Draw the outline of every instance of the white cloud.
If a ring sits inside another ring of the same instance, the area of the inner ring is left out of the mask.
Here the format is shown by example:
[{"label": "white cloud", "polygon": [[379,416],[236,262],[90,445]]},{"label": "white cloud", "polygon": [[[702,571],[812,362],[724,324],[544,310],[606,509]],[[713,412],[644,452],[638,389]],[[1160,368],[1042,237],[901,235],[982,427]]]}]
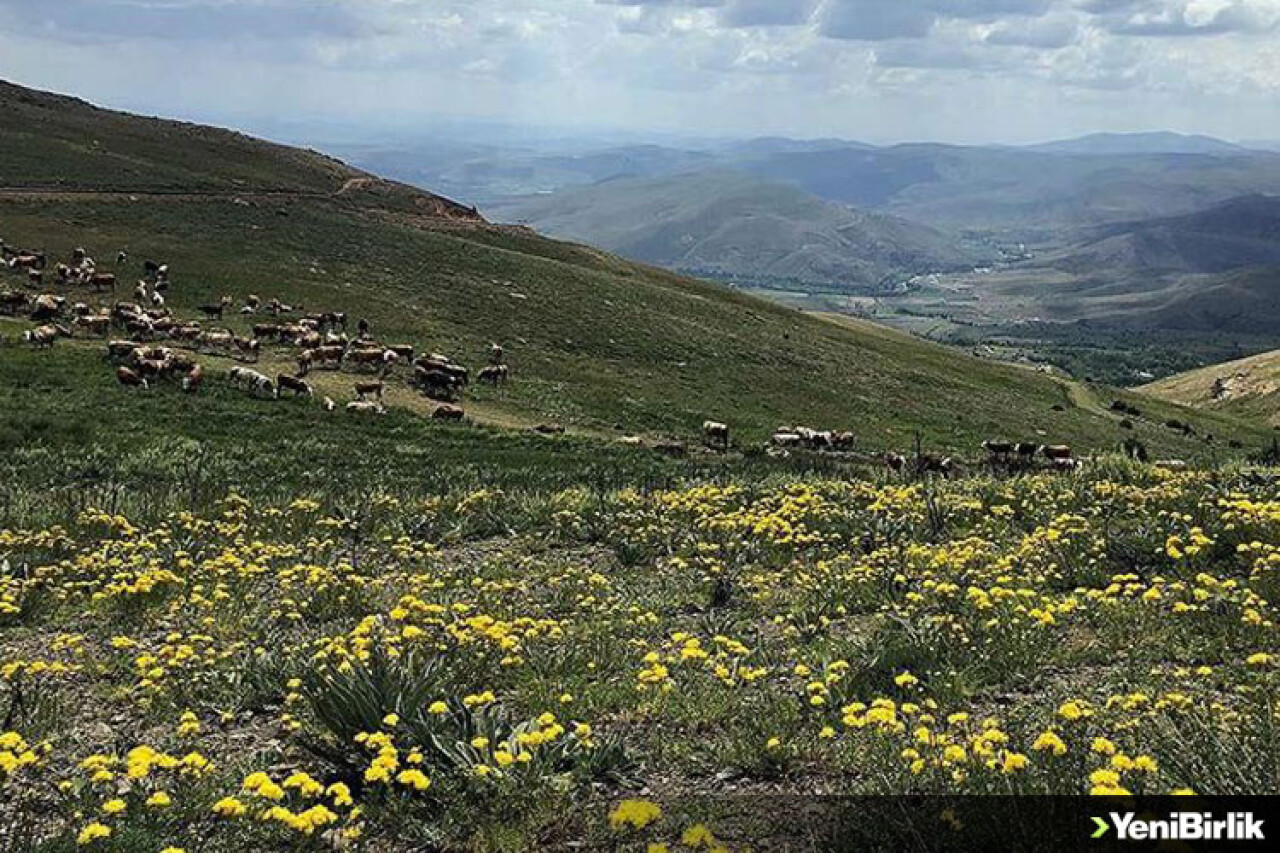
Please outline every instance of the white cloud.
[{"label": "white cloud", "polygon": [[690,132],[829,134],[876,138],[1019,139],[1125,127],[1132,122],[1233,135],[1280,137],[1274,101],[1280,93],[1279,0],[328,0],[0,0],[0,76],[150,112],[277,117],[297,113],[400,125],[444,115],[566,125],[618,125]]}]

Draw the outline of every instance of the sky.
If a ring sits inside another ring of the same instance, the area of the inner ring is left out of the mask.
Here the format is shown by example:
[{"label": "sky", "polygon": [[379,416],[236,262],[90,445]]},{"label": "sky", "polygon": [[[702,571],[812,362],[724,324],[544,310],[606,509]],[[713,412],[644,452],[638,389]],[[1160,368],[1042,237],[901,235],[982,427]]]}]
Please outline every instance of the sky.
[{"label": "sky", "polygon": [[882,143],[911,140],[1024,143],[1105,131],[1175,130],[1238,139],[1280,139],[1280,0],[124,0],[0,0],[0,78],[135,111],[255,127],[340,125],[370,135],[430,128],[444,119],[498,121],[517,126],[626,131],[637,135],[842,137]]}]

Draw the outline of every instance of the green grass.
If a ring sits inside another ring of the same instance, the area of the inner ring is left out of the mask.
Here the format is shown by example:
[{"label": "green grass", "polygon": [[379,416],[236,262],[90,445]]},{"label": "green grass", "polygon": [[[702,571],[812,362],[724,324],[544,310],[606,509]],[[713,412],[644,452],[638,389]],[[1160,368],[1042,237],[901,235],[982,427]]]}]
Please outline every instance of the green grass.
[{"label": "green grass", "polygon": [[[1013,367],[993,364],[867,324],[830,322],[721,287],[637,265],[582,247],[550,241],[527,231],[426,218],[405,211],[431,209],[439,200],[405,187],[384,184],[358,194],[334,194],[356,173],[311,154],[252,141],[237,135],[96,111],[80,103],[0,89],[0,101],[31,120],[0,127],[0,185],[60,187],[87,192],[0,193],[0,233],[13,245],[47,248],[57,259],[84,245],[109,269],[119,248],[131,252],[130,268],[119,270],[127,299],[143,257],[168,261],[175,281],[169,304],[181,317],[224,295],[273,297],[314,310],[338,310],[369,319],[379,339],[445,352],[475,367],[495,339],[506,344],[514,380],[501,390],[477,389],[468,404],[481,422],[529,425],[548,420],[611,436],[619,431],[694,440],[708,417],[730,423],[743,446],[758,444],[784,422],[854,431],[868,451],[908,450],[919,432],[926,448],[971,454],[983,439],[1001,437],[1069,443],[1087,451],[1112,449],[1127,435],[1113,418],[1076,405],[1060,382]],[[112,383],[106,368],[79,374],[84,401],[67,400],[72,422]],[[1201,446],[1152,427],[1140,436],[1163,455],[1197,456]],[[1262,431],[1224,418],[1205,420],[1206,430],[1260,445]],[[279,441],[288,425],[272,423],[269,406],[251,405],[256,418],[267,418],[261,431]],[[203,194],[147,194],[176,186],[201,189]],[[223,429],[207,417],[198,419],[201,429]],[[18,286],[17,279],[4,274],[0,286]],[[250,324],[235,317],[230,323],[242,332]],[[141,174],[165,175],[163,186]]]}]

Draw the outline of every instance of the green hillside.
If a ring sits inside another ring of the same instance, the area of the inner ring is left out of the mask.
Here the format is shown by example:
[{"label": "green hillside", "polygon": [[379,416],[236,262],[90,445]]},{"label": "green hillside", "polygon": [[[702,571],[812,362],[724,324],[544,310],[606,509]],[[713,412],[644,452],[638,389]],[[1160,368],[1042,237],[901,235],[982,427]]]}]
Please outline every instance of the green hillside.
[{"label": "green hillside", "polygon": [[[474,220],[466,209],[403,186],[378,182],[328,159],[222,132],[98,111],[79,102],[4,87],[0,107],[11,119],[0,126],[0,235],[12,245],[45,249],[58,259],[84,245],[110,270],[118,249],[129,250],[124,299],[144,257],[169,262],[174,274],[169,304],[181,317],[224,295],[274,297],[309,310],[338,309],[368,319],[380,340],[442,351],[476,367],[492,341],[504,342],[515,377],[507,387],[473,390],[466,405],[477,421],[522,427],[552,420],[591,434],[644,433],[693,440],[706,417],[730,422],[744,443],[761,441],[780,422],[854,430],[868,449],[906,449],[919,429],[927,446],[972,451],[983,437],[1038,437],[1088,448],[1111,448],[1129,434],[1094,406],[1080,404],[1057,379],[974,359],[872,326],[836,323],[788,310],[713,284],[667,274],[590,250]],[[81,399],[33,393],[51,382],[65,384],[58,357],[23,354],[23,384],[6,392],[5,417],[94,424],[94,409],[120,397],[108,370],[75,372],[97,383]],[[1139,433],[1160,450],[1191,457],[1202,447],[1155,425],[1138,424]],[[328,375],[320,389],[341,401],[351,397],[349,376]],[[1222,419],[1205,430],[1260,442],[1251,428]],[[199,438],[206,426],[197,417],[174,425],[177,433]],[[392,402],[407,409],[424,404],[400,385]],[[289,352],[270,352],[264,370],[288,365]],[[0,320],[0,331],[12,341],[26,323]],[[158,392],[144,405],[163,412],[167,394]],[[234,316],[228,324],[245,333],[250,321]],[[0,287],[18,287],[20,279],[5,272]]]}]

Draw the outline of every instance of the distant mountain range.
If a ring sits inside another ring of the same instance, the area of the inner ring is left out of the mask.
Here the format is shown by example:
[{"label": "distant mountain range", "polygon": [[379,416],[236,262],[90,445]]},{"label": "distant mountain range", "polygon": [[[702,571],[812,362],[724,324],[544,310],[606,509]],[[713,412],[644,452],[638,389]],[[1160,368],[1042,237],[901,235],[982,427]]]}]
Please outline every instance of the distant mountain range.
[{"label": "distant mountain range", "polygon": [[1237,198],[1191,214],[1112,225],[1095,230],[1084,245],[1069,249],[1065,254],[1048,262],[1055,268],[1080,273],[1093,271],[1215,273],[1262,265],[1280,265],[1280,197],[1254,194]]},{"label": "distant mountain range", "polygon": [[619,179],[488,207],[490,214],[504,220],[529,224],[542,233],[600,246],[627,257],[681,271],[765,286],[796,286],[846,290],[891,288],[914,275],[941,270],[968,270],[985,256],[938,230],[889,216],[866,213],[821,200],[793,186],[738,172],[713,171],[661,177]]}]

